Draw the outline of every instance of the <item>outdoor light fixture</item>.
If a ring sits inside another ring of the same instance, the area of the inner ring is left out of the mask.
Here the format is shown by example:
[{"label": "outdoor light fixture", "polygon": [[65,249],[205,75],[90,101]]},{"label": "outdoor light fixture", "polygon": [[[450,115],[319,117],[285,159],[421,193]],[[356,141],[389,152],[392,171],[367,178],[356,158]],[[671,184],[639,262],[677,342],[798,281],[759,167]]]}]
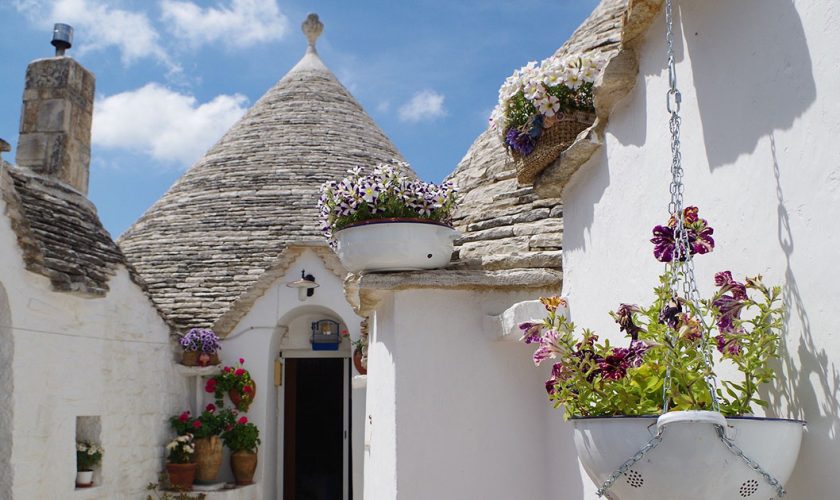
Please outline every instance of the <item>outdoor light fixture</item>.
[{"label": "outdoor light fixture", "polygon": [[314,275],[310,274],[306,274],[305,270],[301,270],[301,279],[287,283],[287,287],[293,288],[297,288],[299,293],[299,301],[305,301],[307,297],[312,297],[314,294],[314,289],[320,286],[320,285],[316,283]]}]

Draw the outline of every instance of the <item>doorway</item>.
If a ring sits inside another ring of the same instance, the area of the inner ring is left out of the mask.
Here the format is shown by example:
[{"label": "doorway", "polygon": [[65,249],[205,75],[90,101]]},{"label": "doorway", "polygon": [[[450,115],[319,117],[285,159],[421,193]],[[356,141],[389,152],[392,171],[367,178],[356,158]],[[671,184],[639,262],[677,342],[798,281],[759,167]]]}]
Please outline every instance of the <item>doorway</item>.
[{"label": "doorway", "polygon": [[342,358],[320,358],[285,358],[283,453],[283,499],[288,500],[348,500],[350,488],[349,481],[349,392],[348,388],[349,362]]}]

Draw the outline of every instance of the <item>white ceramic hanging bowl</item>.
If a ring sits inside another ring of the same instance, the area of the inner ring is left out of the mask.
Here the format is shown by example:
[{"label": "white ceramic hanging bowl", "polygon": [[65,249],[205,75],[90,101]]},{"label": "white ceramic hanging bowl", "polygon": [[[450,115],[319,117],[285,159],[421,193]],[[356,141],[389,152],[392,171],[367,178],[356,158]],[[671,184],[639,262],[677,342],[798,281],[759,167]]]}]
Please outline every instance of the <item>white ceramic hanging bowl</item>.
[{"label": "white ceramic hanging bowl", "polygon": [[363,222],[337,231],[333,236],[337,244],[336,252],[345,269],[352,272],[387,271],[410,271],[440,268],[446,266],[450,261],[454,246],[454,242],[461,234],[450,227],[436,222],[408,219],[382,219]]},{"label": "white ceramic hanging bowl", "polygon": [[[740,458],[730,452],[718,436],[711,416],[724,417],[712,412],[672,412],[663,417],[660,425],[666,425],[660,444],[615,481],[606,498],[617,500],[766,500],[776,498],[776,492],[761,475],[754,471]],[[575,444],[582,466],[599,488],[618,467],[640,450],[657,431],[657,417],[595,417],[573,419]],[[797,460],[804,427],[804,421],[753,417],[725,418],[727,434],[742,451],[783,484],[789,479]]]}]

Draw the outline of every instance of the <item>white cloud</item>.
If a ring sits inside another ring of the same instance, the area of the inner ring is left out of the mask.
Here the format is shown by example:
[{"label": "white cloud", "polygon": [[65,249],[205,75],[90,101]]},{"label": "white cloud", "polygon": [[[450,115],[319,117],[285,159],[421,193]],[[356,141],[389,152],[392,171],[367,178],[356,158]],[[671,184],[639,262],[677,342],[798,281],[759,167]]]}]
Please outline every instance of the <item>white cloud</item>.
[{"label": "white cloud", "polygon": [[160,4],[163,19],[174,36],[187,41],[194,46],[219,41],[241,48],[252,46],[258,43],[280,39],[288,31],[288,19],[279,9],[275,0],[231,0],[229,6],[210,7],[202,8],[192,1],[172,0],[161,0]]},{"label": "white cloud", "polygon": [[199,104],[194,96],[178,93],[155,83],[149,83],[141,88],[97,99],[94,110],[92,137],[94,145],[106,148],[126,149],[147,154],[164,163],[185,167],[193,163],[233,125],[247,110],[247,98],[239,94],[217,96],[209,102]]},{"label": "white cloud", "polygon": [[447,113],[444,107],[444,102],[445,96],[432,90],[424,90],[417,93],[408,101],[399,108],[398,114],[401,121],[412,122],[416,122],[436,119],[445,116]]},{"label": "white cloud", "polygon": [[159,42],[159,35],[145,13],[111,7],[105,0],[17,0],[15,7],[37,26],[47,29],[52,27],[53,22],[62,22],[74,26],[75,32],[74,43],[80,54],[112,47],[119,48],[123,63],[128,64],[147,57],[155,59],[169,67],[170,71],[179,70]]}]

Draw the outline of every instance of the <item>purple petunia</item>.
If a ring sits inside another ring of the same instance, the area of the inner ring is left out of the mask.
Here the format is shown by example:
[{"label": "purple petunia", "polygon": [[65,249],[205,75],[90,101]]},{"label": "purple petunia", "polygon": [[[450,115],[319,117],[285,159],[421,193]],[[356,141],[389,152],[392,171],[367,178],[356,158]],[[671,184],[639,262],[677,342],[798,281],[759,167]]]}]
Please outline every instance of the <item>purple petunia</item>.
[{"label": "purple petunia", "polygon": [[532,153],[535,148],[536,143],[534,138],[528,133],[524,133],[512,127],[507,133],[505,137],[505,144],[519,154],[523,156],[526,156]]},{"label": "purple petunia", "polygon": [[208,354],[212,354],[221,349],[220,340],[218,336],[210,329],[206,329],[192,328],[186,335],[182,336],[179,342],[182,347],[185,351],[200,351]]},{"label": "purple petunia", "polygon": [[672,262],[679,252],[679,260],[685,260],[689,251],[691,255],[708,253],[714,250],[713,228],[709,227],[706,220],[699,218],[697,207],[691,206],[684,209],[684,225],[688,239],[688,252],[681,246],[677,249],[676,235],[677,223],[676,218],[672,215],[667,225],[658,225],[653,228],[653,237],[650,241],[654,244],[654,257],[661,262]]}]

